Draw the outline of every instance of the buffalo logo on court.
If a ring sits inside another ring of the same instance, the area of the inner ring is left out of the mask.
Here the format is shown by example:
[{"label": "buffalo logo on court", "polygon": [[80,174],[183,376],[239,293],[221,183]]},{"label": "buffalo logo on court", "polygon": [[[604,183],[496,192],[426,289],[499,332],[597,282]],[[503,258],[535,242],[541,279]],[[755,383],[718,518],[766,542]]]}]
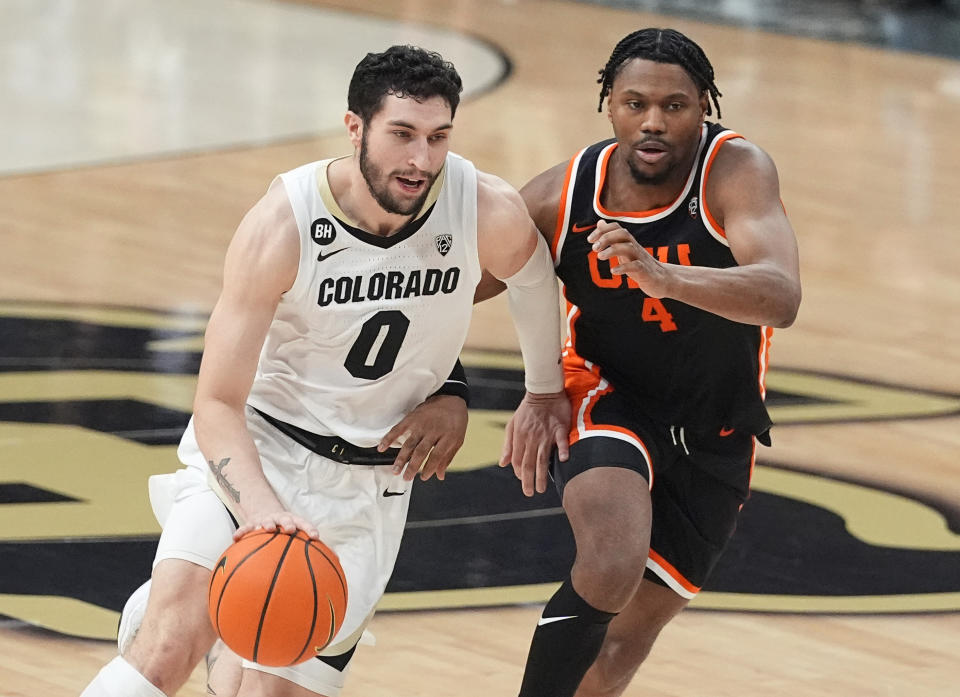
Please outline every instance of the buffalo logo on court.
[{"label": "buffalo logo on court", "polygon": [[335,228],[332,222],[326,218],[319,218],[311,223],[311,236],[314,242],[321,245],[327,245],[331,243],[335,240],[336,234]]},{"label": "buffalo logo on court", "polygon": [[452,234],[447,233],[445,234],[438,234],[435,238],[435,244],[438,251],[444,257],[450,250],[452,246]]},{"label": "buffalo logo on court", "polygon": [[688,204],[688,210],[690,217],[696,219],[698,212],[698,201],[697,197],[693,197]]},{"label": "buffalo logo on court", "polygon": [[[129,593],[149,575],[159,531],[144,490],[148,476],[175,468],[178,441],[189,420],[207,316],[74,305],[0,302],[0,308],[0,442],[0,615],[23,618],[51,629],[98,638],[116,637],[116,616]],[[779,464],[764,457],[756,466],[750,495],[733,538],[696,603],[700,608],[774,612],[955,612],[960,609],[960,553],[955,502],[922,501],[907,492],[849,478],[821,476],[813,465]],[[467,369],[471,386],[471,429],[444,481],[419,481],[407,518],[405,537],[381,607],[385,610],[477,605],[545,602],[576,556],[574,538],[554,489],[527,500],[510,469],[496,467],[505,424],[525,394],[521,358],[498,353],[470,352]],[[960,416],[960,395],[780,367],[767,374],[767,404],[779,428],[874,419]],[[440,279],[424,275],[342,288],[346,302],[358,291],[426,293]],[[67,442],[72,466],[83,470],[85,477],[52,479],[42,463],[53,461]],[[523,565],[490,544],[491,536],[520,538],[526,551]],[[98,571],[117,558],[124,559],[103,583],[77,581],[97,578]],[[67,600],[85,614],[81,630],[62,606]],[[870,511],[899,510],[895,529]],[[71,356],[72,371],[56,370],[65,355]],[[120,497],[140,497],[133,505],[116,507]],[[455,533],[458,545],[445,544]]]}]

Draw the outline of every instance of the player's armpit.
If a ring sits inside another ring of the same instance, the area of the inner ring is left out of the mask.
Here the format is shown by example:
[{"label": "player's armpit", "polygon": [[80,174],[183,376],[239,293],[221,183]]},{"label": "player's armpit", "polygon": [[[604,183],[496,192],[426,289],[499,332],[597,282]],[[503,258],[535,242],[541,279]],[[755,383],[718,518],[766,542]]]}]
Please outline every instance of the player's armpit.
[{"label": "player's armpit", "polygon": [[506,284],[502,281],[494,276],[488,271],[484,270],[482,277],[476,288],[474,296],[474,304],[482,302],[498,295],[506,289]]}]

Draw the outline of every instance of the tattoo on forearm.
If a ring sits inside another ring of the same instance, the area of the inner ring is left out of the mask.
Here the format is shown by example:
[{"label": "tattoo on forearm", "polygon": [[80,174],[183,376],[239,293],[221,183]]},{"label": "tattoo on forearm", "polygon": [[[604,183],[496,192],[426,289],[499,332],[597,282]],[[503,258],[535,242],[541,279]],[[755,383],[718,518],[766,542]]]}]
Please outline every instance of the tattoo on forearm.
[{"label": "tattoo on forearm", "polygon": [[232,458],[222,458],[219,464],[215,465],[212,460],[208,460],[208,464],[218,483],[221,487],[235,502],[239,503],[240,499],[240,493],[229,481],[223,471]]},{"label": "tattoo on forearm", "polygon": [[213,695],[217,694],[210,684],[209,680],[214,666],[220,655],[220,650],[216,643],[206,655],[206,667],[208,676],[208,680],[206,688],[208,694]]}]

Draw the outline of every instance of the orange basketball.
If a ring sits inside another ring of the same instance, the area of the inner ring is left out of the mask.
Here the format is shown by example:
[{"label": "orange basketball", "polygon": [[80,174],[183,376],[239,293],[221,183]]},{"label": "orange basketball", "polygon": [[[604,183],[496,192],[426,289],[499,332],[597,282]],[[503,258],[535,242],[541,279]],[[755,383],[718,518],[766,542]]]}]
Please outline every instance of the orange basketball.
[{"label": "orange basketball", "polygon": [[209,613],[213,626],[228,647],[243,658],[268,666],[286,666],[303,662],[327,646],[342,625],[347,603],[347,588],[344,574],[336,554],[320,541],[310,539],[301,529],[294,535],[275,531],[255,530],[230,546],[214,568],[208,593]]}]

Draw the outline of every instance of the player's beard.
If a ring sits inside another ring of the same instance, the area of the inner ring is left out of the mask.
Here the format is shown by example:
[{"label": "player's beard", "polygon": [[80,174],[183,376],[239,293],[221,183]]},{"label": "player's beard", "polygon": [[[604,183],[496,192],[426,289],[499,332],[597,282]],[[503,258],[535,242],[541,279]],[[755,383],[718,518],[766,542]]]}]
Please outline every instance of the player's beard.
[{"label": "player's beard", "polygon": [[412,215],[421,209],[428,196],[433,183],[436,179],[438,173],[417,172],[417,175],[425,178],[422,194],[412,201],[401,200],[389,192],[389,183],[394,176],[403,176],[402,171],[385,175],[382,169],[372,162],[369,156],[367,144],[366,132],[364,132],[361,139],[359,161],[361,173],[368,187],[369,192],[381,207],[389,213],[403,215]]},{"label": "player's beard", "polygon": [[640,185],[660,185],[666,183],[676,168],[676,163],[671,163],[660,172],[652,173],[643,172],[632,159],[627,158],[628,167],[635,182]]}]

